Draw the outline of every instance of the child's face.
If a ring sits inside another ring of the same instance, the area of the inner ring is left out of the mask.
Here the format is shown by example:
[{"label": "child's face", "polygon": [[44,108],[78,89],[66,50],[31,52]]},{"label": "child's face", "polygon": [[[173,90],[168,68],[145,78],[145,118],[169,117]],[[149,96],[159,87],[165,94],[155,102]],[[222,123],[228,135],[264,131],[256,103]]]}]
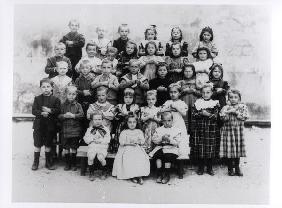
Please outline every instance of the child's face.
[{"label": "child's face", "polygon": [[128,44],[126,47],[126,53],[129,55],[133,53],[134,51],[134,45],[132,44]]},{"label": "child's face", "polygon": [[87,66],[82,67],[80,70],[83,75],[86,76],[90,73],[91,69],[90,65],[85,65]]},{"label": "child's face", "polygon": [[71,22],[69,26],[71,32],[77,32],[79,28],[79,24],[76,22]]},{"label": "child's face", "polygon": [[107,96],[106,91],[102,90],[104,91],[98,91],[97,94],[97,99],[99,103],[105,103],[107,98]]},{"label": "child's face", "polygon": [[71,90],[67,92],[66,96],[68,101],[72,102],[73,101],[74,101],[77,95],[76,91],[72,90]]},{"label": "child's face", "polygon": [[150,96],[148,96],[147,99],[148,106],[151,107],[155,105],[156,103],[156,97],[152,95]]},{"label": "child's face", "polygon": [[102,28],[97,28],[98,39],[99,38],[104,38],[104,36],[105,30]]},{"label": "child's face", "polygon": [[55,55],[58,56],[62,57],[65,53],[66,51],[66,50],[65,46],[60,44],[61,45],[57,45],[54,50],[55,51]]},{"label": "child's face", "polygon": [[93,115],[92,120],[93,122],[93,126],[97,127],[102,125],[103,120],[102,115]]},{"label": "child's face", "polygon": [[130,66],[130,70],[131,74],[135,75],[136,74],[139,72],[139,64],[137,63],[132,63]]},{"label": "child's face", "polygon": [[203,39],[205,42],[210,41],[211,37],[212,37],[210,33],[208,32],[204,32],[203,35]]},{"label": "child's face", "polygon": [[172,54],[175,56],[179,56],[181,52],[181,49],[179,44],[175,45],[173,45],[172,48]]},{"label": "child's face", "polygon": [[202,60],[202,61],[207,60],[207,51],[203,50],[200,50],[198,53],[199,59]]},{"label": "child's face", "polygon": [[221,70],[217,67],[213,70],[212,74],[215,79],[219,79],[221,76]]},{"label": "child's face", "polygon": [[49,96],[50,95],[52,91],[52,87],[50,83],[44,82],[43,82],[40,88],[41,88],[42,94],[45,96]]},{"label": "child's face", "polygon": [[102,73],[105,74],[110,74],[111,70],[112,72],[112,68],[113,68],[111,63],[103,63],[101,67],[102,69]]},{"label": "child's face", "polygon": [[160,66],[158,69],[158,74],[160,78],[165,78],[168,72],[166,67],[164,66]]},{"label": "child's face", "polygon": [[154,31],[152,30],[148,30],[146,34],[147,41],[148,40],[154,40],[155,36],[156,36]]},{"label": "child's face", "polygon": [[133,96],[124,96],[124,103],[127,105],[131,105],[133,102]]},{"label": "child's face", "polygon": [[136,119],[131,117],[131,118],[128,119],[127,124],[129,129],[135,129],[137,124],[137,123]]},{"label": "child's face", "polygon": [[119,32],[121,39],[125,40],[125,38],[126,40],[129,33],[129,29],[126,27],[121,27]]},{"label": "child's face", "polygon": [[94,57],[96,54],[97,53],[96,46],[88,46],[86,50],[86,52],[89,58],[90,57]]},{"label": "child's face", "polygon": [[167,114],[162,117],[162,122],[165,128],[171,128],[173,123],[173,119],[171,114]]},{"label": "child's face", "polygon": [[112,60],[116,57],[116,53],[112,52],[108,52],[107,57],[111,60]]},{"label": "child's face", "polygon": [[66,75],[67,71],[68,71],[68,67],[67,63],[65,64],[60,64],[57,66],[57,70],[58,74],[62,76]]},{"label": "child's face", "polygon": [[156,51],[156,49],[154,45],[153,44],[149,44],[147,48],[147,51],[149,55],[154,55]]},{"label": "child's face", "polygon": [[177,100],[179,97],[180,93],[177,88],[174,88],[174,87],[170,89],[169,93],[172,100]]},{"label": "child's face", "polygon": [[204,100],[209,100],[211,98],[212,94],[212,89],[208,87],[206,87],[202,89],[202,96]]},{"label": "child's face", "polygon": [[238,94],[232,93],[230,93],[229,96],[229,100],[231,104],[231,105],[235,105],[239,103],[240,102],[240,98]]},{"label": "child's face", "polygon": [[181,34],[180,30],[175,28],[174,30],[173,28],[172,35],[173,40],[177,40],[180,39],[181,35]]},{"label": "child's face", "polygon": [[187,78],[191,78],[193,75],[193,71],[191,67],[186,67],[184,70],[184,77]]}]

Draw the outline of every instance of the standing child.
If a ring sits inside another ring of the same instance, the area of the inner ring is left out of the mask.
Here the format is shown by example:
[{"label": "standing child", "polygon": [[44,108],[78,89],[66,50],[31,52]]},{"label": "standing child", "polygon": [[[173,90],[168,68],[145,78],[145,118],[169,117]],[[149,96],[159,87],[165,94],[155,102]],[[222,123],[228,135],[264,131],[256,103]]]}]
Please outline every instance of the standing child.
[{"label": "standing child", "polygon": [[146,78],[150,81],[150,80],[155,78],[156,70],[157,66],[159,63],[164,61],[165,60],[161,57],[156,55],[157,51],[157,46],[155,42],[153,41],[149,41],[145,46],[145,56],[141,56],[139,59],[140,63],[141,63],[140,67],[143,68],[144,72],[143,73]]},{"label": "standing child", "polygon": [[96,43],[87,43],[86,46],[86,51],[87,55],[81,58],[80,60],[75,67],[76,72],[79,74],[81,73],[79,72],[80,66],[84,60],[86,60],[90,62],[90,69],[93,74],[94,72],[94,75],[98,75],[102,73],[101,70],[101,59],[100,59],[96,57],[97,53],[97,45],[94,44]]},{"label": "standing child", "polygon": [[107,52],[106,53],[107,59],[111,61],[113,66],[112,69],[111,73],[114,75],[116,75],[117,68],[118,62],[118,60],[116,58],[117,52],[117,48],[111,47],[111,46],[107,48]]},{"label": "standing child", "polygon": [[214,42],[213,43],[214,35],[213,37],[213,32],[212,28],[208,27],[204,27],[206,28],[203,28],[199,37],[200,41],[198,42],[193,50],[192,54],[196,59],[197,57],[197,49],[200,48],[205,47],[209,49],[211,54],[211,57],[214,58],[218,55],[218,51]]},{"label": "standing child", "polygon": [[88,128],[86,132],[84,137],[84,141],[88,144],[88,152],[87,150],[88,163],[90,171],[89,177],[90,181],[94,181],[95,180],[94,175],[94,160],[96,157],[101,164],[102,166],[102,174],[101,179],[104,180],[106,179],[106,160],[108,145],[110,141],[110,133],[108,128],[103,125],[103,115],[102,113],[98,111],[94,111],[91,115],[90,117],[92,121],[93,125]]},{"label": "standing child", "polygon": [[119,122],[118,123],[115,133],[115,135],[112,148],[111,148],[113,152],[116,152],[118,148],[119,140],[119,136],[121,132],[125,129],[126,125],[126,117],[131,113],[132,113],[137,116],[140,110],[138,105],[134,103],[134,90],[131,88],[125,88],[123,94],[123,104],[119,104],[116,106],[115,113],[115,120]]},{"label": "standing child", "polygon": [[106,56],[107,47],[112,46],[112,41],[106,38],[105,37],[105,29],[102,27],[98,27],[96,28],[97,38],[94,39],[90,42],[94,42],[97,46],[97,53],[98,51],[97,57],[101,59],[104,59]]},{"label": "standing child", "polygon": [[82,34],[79,34],[78,32],[79,26],[80,26],[78,21],[76,20],[70,20],[69,24],[70,32],[65,35],[61,40],[66,46],[66,57],[68,57],[70,59],[72,67],[72,71],[71,76],[74,82],[78,75],[75,71],[75,67],[77,63],[78,63],[82,56],[82,47],[83,49],[85,43],[85,39]]},{"label": "standing child", "polygon": [[[181,143],[182,137],[182,130],[175,126],[173,126],[173,120],[174,118],[172,112],[166,111],[168,112],[163,112],[161,116],[162,120],[163,126],[157,128],[152,138],[153,143],[157,146],[155,148],[149,155],[156,161],[157,173],[157,183],[165,184],[169,182],[170,178],[170,173],[171,163],[176,162],[176,160],[180,154],[180,149],[179,147]],[[182,179],[184,174],[183,169],[182,163],[180,163],[179,172],[179,178]]]},{"label": "standing child", "polygon": [[156,89],[157,91],[157,99],[156,106],[161,106],[170,98],[169,95],[169,86],[172,82],[168,75],[167,64],[164,62],[160,62],[157,67],[156,76],[157,77],[151,80],[150,80],[149,84],[150,90]]},{"label": "standing child", "polygon": [[142,176],[148,176],[150,172],[150,164],[149,157],[141,146],[145,141],[143,132],[139,129],[136,129],[137,123],[138,118],[133,114],[129,114],[127,120],[128,129],[122,131],[119,138],[120,145],[116,156],[114,161],[112,173],[113,176],[117,176],[117,179],[130,179],[134,183],[139,183],[141,186],[143,183]]},{"label": "standing child", "polygon": [[126,44],[126,49],[119,54],[117,59],[118,59],[117,71],[116,74],[118,78],[120,78],[126,74],[129,73],[129,61],[132,59],[136,59],[138,58],[137,53],[137,46],[134,42],[129,40]]},{"label": "standing child", "polygon": [[76,170],[76,155],[80,140],[82,135],[82,131],[81,120],[83,119],[84,115],[83,110],[80,104],[75,100],[77,95],[77,88],[74,86],[68,86],[66,89],[66,101],[62,104],[61,109],[61,114],[57,117],[61,120],[62,126],[61,130],[62,140],[62,145],[65,152],[66,165],[64,169],[66,171],[71,169]]},{"label": "standing child", "polygon": [[35,117],[33,124],[34,154],[34,161],[32,165],[32,170],[37,170],[39,165],[39,160],[41,148],[44,144],[45,148],[45,161],[46,159],[45,167],[50,170],[54,170],[55,169],[51,163],[51,157],[50,153],[53,139],[56,137],[56,119],[60,111],[60,100],[52,95],[52,83],[50,79],[42,79],[40,82],[40,86],[42,93],[41,95],[35,97],[32,107],[32,113]]},{"label": "standing child", "polygon": [[226,94],[230,87],[229,88],[228,82],[223,80],[223,68],[221,64],[213,64],[211,68],[209,76],[209,80],[213,83],[214,88],[214,92],[212,96],[212,99],[217,100],[219,100],[220,108],[220,109],[224,106],[226,105]]},{"label": "standing child", "polygon": [[211,100],[213,86],[209,83],[205,83],[201,90],[202,94],[202,98],[198,99],[195,103],[192,109],[192,114],[195,124],[193,132],[191,135],[190,145],[191,147],[191,151],[190,155],[196,159],[198,159],[198,168],[197,175],[203,175],[205,162],[207,166],[207,173],[212,176],[214,175],[213,166],[213,160],[216,156],[216,142],[217,138],[216,138],[219,134],[218,122],[219,104],[217,100]]},{"label": "standing child", "polygon": [[128,39],[129,41],[128,35],[130,32],[129,28],[127,24],[121,24],[118,28],[118,32],[120,36],[119,38],[113,41],[113,47],[117,48],[118,52],[116,53],[120,54],[120,53],[125,51],[126,50],[126,46]]},{"label": "standing child", "polygon": [[138,54],[139,56],[143,56],[146,55],[145,48],[146,44],[150,41],[156,42],[155,43],[157,47],[157,50],[156,55],[163,56],[164,54],[164,50],[162,45],[160,41],[158,40],[157,39],[157,34],[156,25],[151,25],[150,27],[146,28],[145,33],[144,31],[145,36],[145,40],[141,41],[141,42],[138,48],[139,48],[139,52]]},{"label": "standing child", "polygon": [[171,39],[166,45],[165,57],[166,56],[171,56],[172,54],[172,52],[171,48],[173,43],[180,43],[181,47],[181,56],[185,56],[184,57],[188,56],[188,43],[183,40],[182,33],[181,29],[178,27],[173,27],[171,30]]},{"label": "standing child", "polygon": [[118,96],[117,92],[118,92],[119,83],[117,77],[111,73],[113,69],[113,65],[112,61],[105,59],[102,62],[101,69],[102,67],[102,74],[96,77],[92,83],[92,88],[95,89],[101,86],[108,88],[107,93],[107,100],[110,104],[115,105],[118,103]]},{"label": "standing child", "polygon": [[[241,93],[237,90],[230,90],[228,94],[228,98],[229,102],[226,106],[223,107],[220,113],[220,116],[224,122],[224,124],[221,130],[220,156],[228,159],[228,175],[231,176],[235,175],[240,176],[244,176],[240,169],[239,164],[240,166],[240,157],[246,157],[245,145],[244,132],[244,121],[249,117],[248,113],[248,109],[246,105],[241,102]],[[235,165],[235,174],[233,169]]]},{"label": "standing child", "polygon": [[196,73],[196,85],[197,89],[201,89],[205,83],[209,81],[209,78],[210,68],[213,64],[213,59],[212,61],[209,49],[208,49],[204,47],[196,49],[198,50],[196,54],[198,61],[193,63]]},{"label": "standing child", "polygon": [[65,91],[67,86],[71,84],[72,83],[72,79],[66,75],[68,68],[68,63],[64,61],[59,61],[61,62],[57,62],[57,69],[58,75],[52,78],[51,80],[54,84],[53,93],[54,96],[59,98],[62,104],[63,103],[64,103],[66,99]]},{"label": "standing child", "polygon": [[151,90],[146,93],[147,106],[141,107],[141,120],[143,123],[143,130],[145,137],[144,150],[148,153],[152,151],[152,137],[155,132],[155,131],[158,126],[159,120],[160,122],[159,115],[159,108],[155,106],[157,99],[157,91],[155,90]]},{"label": "standing child", "polygon": [[145,76],[140,73],[140,61],[136,59],[133,59],[129,61],[129,67],[130,72],[122,77],[121,80],[119,87],[122,89],[130,87],[133,89],[134,89],[135,99],[135,103],[139,105],[140,106],[144,104],[145,97],[144,96],[145,91],[149,89],[149,85],[148,80]]},{"label": "standing child", "polygon": [[192,107],[193,107],[196,100],[198,98],[202,95],[201,94],[196,88],[196,83],[195,78],[196,74],[194,65],[190,64],[184,66],[183,73],[183,80],[181,80],[177,83],[181,86],[181,99],[186,103],[188,107],[188,111],[187,114],[184,118],[185,123],[189,134],[190,134],[192,129],[193,129],[192,125],[191,112]]},{"label": "standing child", "polygon": [[183,78],[182,75],[183,74],[182,72],[184,65],[184,64],[188,63],[188,58],[186,57],[182,57],[181,54],[181,44],[179,42],[173,43],[172,42],[171,49],[172,51],[170,56],[165,58],[167,59],[165,60],[168,66],[169,75],[174,83],[181,80]]},{"label": "standing child", "polygon": [[68,70],[67,75],[71,77],[72,67],[70,59],[65,56],[64,56],[66,51],[66,47],[64,43],[60,42],[56,44],[54,48],[55,56],[48,58],[47,59],[47,64],[45,68],[45,73],[48,74],[50,79],[58,75],[58,73],[56,67],[56,62],[63,61],[67,62],[68,64]]},{"label": "standing child", "polygon": [[[107,128],[108,128],[111,133],[112,127],[112,121],[114,117],[114,106],[107,101],[107,88],[103,86],[101,86],[97,88],[97,101],[94,103],[89,105],[89,107],[87,111],[87,118],[90,120],[91,120],[91,116],[95,111],[98,111],[102,113],[103,117],[103,125]],[[90,121],[90,126],[94,125],[93,124],[93,121]]]},{"label": "standing child", "polygon": [[[91,88],[91,84],[94,80],[94,78],[95,78],[93,73],[90,73],[91,70],[90,61],[86,60],[83,60],[80,65],[79,72],[80,72],[80,76],[76,79],[75,84],[77,88],[77,100],[81,105],[85,116],[87,113],[87,108],[88,110],[90,104],[94,102],[94,94],[92,89]],[[89,125],[89,122],[87,118],[83,118],[82,126],[83,128],[83,134],[84,134]]]}]

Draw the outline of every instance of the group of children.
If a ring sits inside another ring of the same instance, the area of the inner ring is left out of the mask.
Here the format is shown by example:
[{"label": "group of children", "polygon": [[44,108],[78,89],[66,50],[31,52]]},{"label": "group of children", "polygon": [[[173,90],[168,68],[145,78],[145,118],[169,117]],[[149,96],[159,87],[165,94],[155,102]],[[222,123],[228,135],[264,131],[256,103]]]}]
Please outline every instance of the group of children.
[{"label": "group of children", "polygon": [[198,166],[197,174],[202,175],[206,165],[208,175],[214,175],[213,166],[214,158],[227,158],[228,163],[228,176],[243,175],[239,167],[240,157],[245,157],[244,132],[244,122],[248,117],[247,107],[241,101],[241,95],[238,90],[230,89],[228,82],[223,80],[223,68],[221,64],[215,63],[214,58],[219,54],[213,40],[213,30],[209,27],[203,28],[198,42],[193,50],[192,54],[194,61],[188,59],[188,44],[183,39],[181,30],[178,26],[171,29],[171,40],[164,46],[157,39],[156,25],[152,25],[145,30],[145,39],[138,45],[128,38],[129,29],[126,24],[121,24],[118,30],[120,37],[112,42],[104,37],[104,31],[101,27],[96,29],[98,38],[86,44],[86,50],[87,56],[82,57],[82,49],[85,44],[84,36],[78,33],[79,23],[75,20],[71,20],[69,24],[70,31],[55,47],[55,56],[48,58],[45,71],[50,77],[40,80],[42,94],[36,97],[32,109],[32,113],[35,117],[34,124],[34,143],[35,149],[32,170],[38,170],[40,150],[44,144],[46,156],[46,168],[53,170],[51,150],[58,131],[60,142],[64,150],[66,165],[65,170],[76,169],[76,151],[80,145],[89,145],[87,154],[90,180],[94,180],[95,160],[100,162],[102,169],[102,179],[106,178],[107,163],[106,159],[108,152],[116,153],[111,174],[119,179],[130,179],[135,183],[143,184],[143,177],[150,175],[150,158],[155,166],[157,174],[157,182],[165,184],[170,180],[171,165],[177,165],[179,178],[184,178],[183,159],[192,159]]}]

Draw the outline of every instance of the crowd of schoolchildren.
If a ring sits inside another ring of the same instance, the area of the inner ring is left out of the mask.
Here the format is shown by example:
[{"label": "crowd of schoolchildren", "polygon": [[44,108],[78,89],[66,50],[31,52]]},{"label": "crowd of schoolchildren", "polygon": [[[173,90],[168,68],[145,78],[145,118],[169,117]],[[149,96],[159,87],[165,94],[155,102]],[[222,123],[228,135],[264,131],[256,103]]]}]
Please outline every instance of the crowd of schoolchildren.
[{"label": "crowd of schoolchildren", "polygon": [[[184,178],[183,159],[189,158],[195,161],[198,167],[197,174],[202,176],[205,171],[210,175],[214,175],[213,167],[214,159],[221,158],[227,158],[228,176],[243,176],[242,172],[239,167],[241,157],[246,157],[243,128],[245,120],[249,117],[246,105],[241,102],[241,93],[235,89],[230,89],[229,83],[223,79],[223,66],[214,60],[218,54],[217,48],[213,41],[213,30],[209,27],[203,28],[199,36],[199,41],[193,48],[192,54],[193,58],[188,58],[188,43],[183,40],[181,28],[175,26],[171,30],[171,39],[164,46],[157,38],[156,25],[151,25],[145,31],[145,39],[138,44],[128,38],[129,30],[128,25],[124,24],[119,26],[118,31],[120,37],[112,42],[104,36],[105,32],[103,28],[96,28],[98,38],[87,42],[82,34],[78,33],[79,23],[73,19],[69,23],[70,32],[64,36],[55,46],[55,56],[48,58],[45,71],[50,77],[40,80],[41,95],[35,97],[31,113],[35,116],[33,132],[35,150],[32,170],[38,169],[41,146],[45,146],[45,167],[54,170],[52,150],[54,146],[54,139],[59,131],[60,143],[63,147],[66,165],[65,170],[76,170],[76,154],[80,145],[88,146],[87,154],[90,180],[94,180],[95,165],[99,161],[102,171],[102,178],[106,179],[107,153],[116,153],[111,174],[119,179],[130,179],[135,183],[143,184],[143,177],[148,176],[153,165],[157,175],[157,182],[165,184],[170,180],[170,174],[173,165],[177,164],[179,178]],[[87,55],[82,58],[82,50],[85,45]]]}]

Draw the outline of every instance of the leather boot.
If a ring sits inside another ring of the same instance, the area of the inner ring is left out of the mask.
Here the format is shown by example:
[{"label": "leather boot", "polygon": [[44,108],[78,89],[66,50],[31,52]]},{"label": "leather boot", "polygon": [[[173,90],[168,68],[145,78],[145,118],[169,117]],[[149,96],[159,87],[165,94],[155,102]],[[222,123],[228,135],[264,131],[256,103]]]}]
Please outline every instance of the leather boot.
[{"label": "leather boot", "polygon": [[89,166],[89,173],[90,171],[89,175],[89,179],[90,181],[94,181],[95,180],[94,173],[94,165],[95,164]]},{"label": "leather boot", "polygon": [[235,161],[235,175],[239,176],[243,176],[243,173],[241,171],[239,166],[240,162],[240,158],[236,158]]},{"label": "leather boot", "polygon": [[76,153],[71,153],[71,159],[70,157],[71,161],[72,170],[75,171],[77,170],[76,159]]},{"label": "leather boot", "polygon": [[207,173],[212,176],[214,176],[215,172],[214,174],[213,167],[213,160],[212,159],[208,159],[207,162]]},{"label": "leather boot", "polygon": [[65,162],[66,162],[64,170],[67,171],[71,170],[71,160],[70,155],[71,154],[67,153],[65,155]]},{"label": "leather boot", "polygon": [[45,159],[46,163],[45,161],[45,167],[49,170],[55,170],[55,168],[52,164],[51,162],[51,158],[49,157],[51,157],[51,153],[49,152],[45,152]]},{"label": "leather boot", "polygon": [[197,174],[199,175],[203,175],[204,171],[204,160],[203,159],[199,159],[198,162],[198,167]]},{"label": "leather boot", "polygon": [[34,170],[34,171],[38,169],[39,164],[40,152],[34,152],[34,161],[32,165],[32,170]]},{"label": "leather boot", "polygon": [[230,176],[234,176],[235,175],[234,172],[233,163],[233,159],[228,159],[227,164],[228,162],[227,166],[228,164],[228,175]]}]

